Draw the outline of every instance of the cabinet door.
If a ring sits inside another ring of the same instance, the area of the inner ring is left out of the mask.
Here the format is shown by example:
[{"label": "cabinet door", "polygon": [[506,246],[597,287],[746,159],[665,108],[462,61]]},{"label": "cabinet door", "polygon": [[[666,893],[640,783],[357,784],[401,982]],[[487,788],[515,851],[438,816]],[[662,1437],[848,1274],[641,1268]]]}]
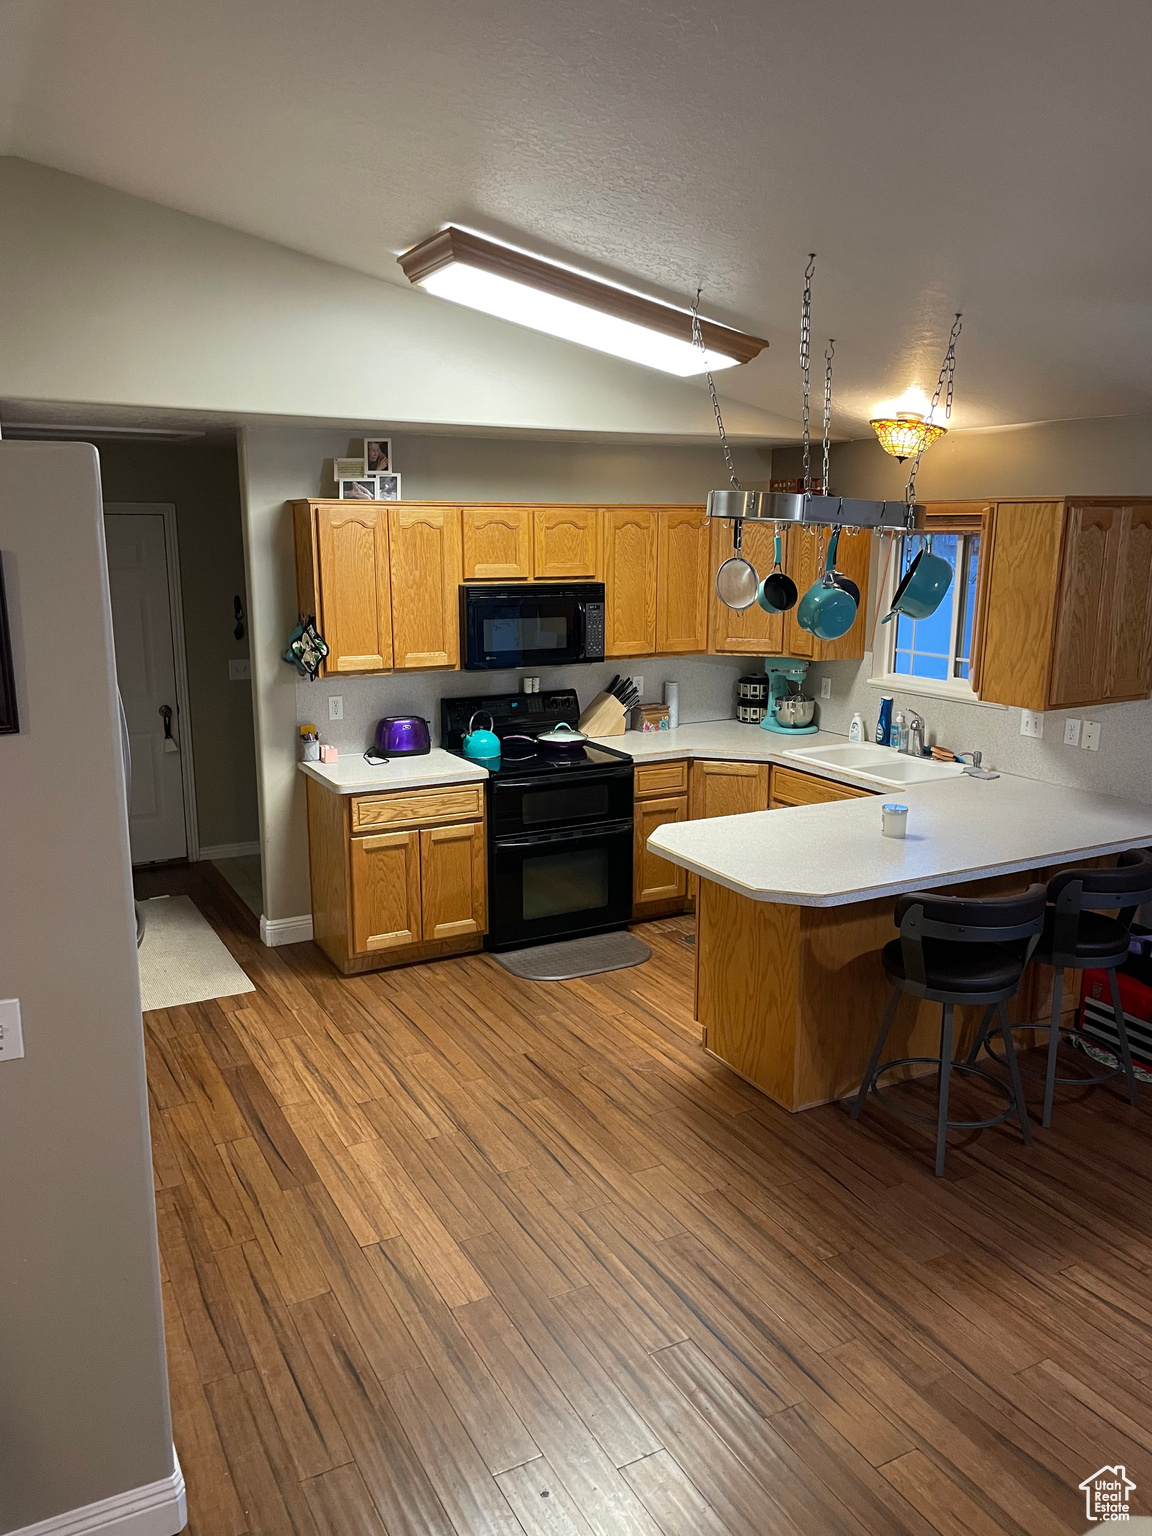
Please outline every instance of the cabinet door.
[{"label": "cabinet door", "polygon": [[647,837],[659,827],[671,822],[680,823],[688,819],[686,794],[672,797],[635,802],[634,808],[634,867],[633,906],[641,906],[647,903],[685,897],[687,889],[687,871],[649,851],[646,846]]},{"label": "cabinet door", "polygon": [[774,809],[792,806],[817,804],[865,796],[872,792],[817,777],[808,773],[773,766],[771,774],[769,808]]},{"label": "cabinet door", "polygon": [[531,509],[523,506],[502,507],[467,507],[462,510],[463,576],[465,581],[508,579],[527,579],[531,573]]},{"label": "cabinet door", "polygon": [[1117,550],[1120,540],[1121,508],[1096,505],[1072,505],[1068,510],[1065,528],[1062,574],[1049,698],[1051,708],[1071,707],[1102,700],[1105,695]]},{"label": "cabinet door", "polygon": [[869,616],[869,586],[871,553],[873,537],[870,531],[844,529],[839,540],[836,569],[855,582],[860,589],[861,597],[855,622],[845,635],[834,641],[814,641],[814,660],[832,660],[860,658],[864,655],[865,639]]},{"label": "cabinet door", "polygon": [[797,621],[798,602],[817,579],[821,568],[822,555],[826,542],[826,532],[793,527],[787,531],[786,546],[786,569],[798,588],[798,601],[784,616],[784,638],[783,655],[814,658],[817,641],[811,632],[801,628]]},{"label": "cabinet door", "polygon": [[645,656],[654,654],[656,635],[657,561],[658,534],[656,510],[650,507],[609,509],[603,513],[604,567],[606,594],[606,657]]},{"label": "cabinet door", "polygon": [[656,650],[661,654],[692,654],[706,651],[708,643],[708,614],[710,525],[702,508],[667,508],[658,511],[657,608]]},{"label": "cabinet door", "polygon": [[483,822],[423,829],[420,834],[423,938],[429,940],[457,938],[486,932],[486,843]]},{"label": "cabinet door", "polygon": [[594,579],[599,572],[599,513],[595,508],[555,506],[534,510],[533,573],[538,580]]},{"label": "cabinet door", "polygon": [[690,810],[691,820],[712,818],[768,809],[769,764],[697,761],[692,764]]},{"label": "cabinet door", "polygon": [[421,939],[419,832],[408,831],[352,838],[350,844],[352,919],[352,948],[357,954],[415,944]]},{"label": "cabinet door", "polygon": [[[782,654],[784,650],[784,614],[769,615],[756,603],[742,611],[732,610],[722,603],[715,591],[715,577],[721,563],[733,553],[732,523],[717,519],[711,524],[711,544],[707,580],[709,607],[709,649],[712,653],[761,656]],[[773,562],[774,532],[772,526],[751,524],[743,530],[743,552],[762,579],[771,571]]]},{"label": "cabinet door", "polygon": [[380,504],[349,501],[319,505],[315,508],[319,601],[318,626],[330,649],[323,668],[326,675],[385,671],[391,669],[393,657],[390,600],[387,508]]},{"label": "cabinet door", "polygon": [[459,665],[459,587],[461,579],[461,516],[458,508],[401,506],[391,508],[390,527],[394,661],[397,670],[454,667]]},{"label": "cabinet door", "polygon": [[1152,690],[1152,506],[1144,504],[1123,509],[1117,571],[1113,589],[1107,695],[1110,700],[1146,698]]},{"label": "cabinet door", "polygon": [[1060,501],[998,503],[980,557],[982,562],[988,561],[979,677],[981,697],[987,701],[1043,711],[1049,706],[1049,685],[1058,594],[1064,507]]}]

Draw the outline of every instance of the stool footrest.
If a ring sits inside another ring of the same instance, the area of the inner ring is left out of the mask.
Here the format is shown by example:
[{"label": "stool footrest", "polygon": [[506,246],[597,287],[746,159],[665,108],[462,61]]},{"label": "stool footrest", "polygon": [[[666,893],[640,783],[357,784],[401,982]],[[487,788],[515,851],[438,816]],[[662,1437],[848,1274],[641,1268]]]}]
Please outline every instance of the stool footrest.
[{"label": "stool footrest", "polygon": [[[887,1072],[906,1065],[939,1065],[937,1057],[909,1057],[892,1060],[879,1066],[872,1075],[867,1089],[878,1105],[894,1116],[907,1122],[937,1126],[937,1115],[921,1114],[899,1107],[880,1095],[879,1079]],[[967,1121],[949,1119],[946,1123],[948,1129],[984,1129],[1001,1124],[1016,1114],[1016,1106],[1010,1089],[996,1077],[981,1068],[954,1061],[951,1065],[951,1071],[981,1078],[1008,1099],[1008,1107],[998,1115],[983,1120]]]},{"label": "stool footrest", "polygon": [[[1102,1084],[1124,1075],[1124,1066],[1114,1057],[1118,1063],[1113,1070],[1098,1074],[1083,1074],[1071,1076],[1055,1076],[1054,1083],[1062,1085],[1085,1087]],[[1062,1029],[1058,1032],[1062,1040],[1068,1043],[1074,1043],[1078,1040],[1083,1040],[1100,1049],[1106,1049],[1078,1028]],[[1022,1074],[1034,1079],[1045,1080],[1046,1072],[1020,1062],[1019,1069]],[[988,1055],[1001,1066],[1007,1067],[1006,1059],[993,1049],[990,1040],[985,1040],[983,1046]],[[1012,1026],[1014,1031],[1026,1029],[1048,1028],[1046,1024],[1020,1024]]]}]

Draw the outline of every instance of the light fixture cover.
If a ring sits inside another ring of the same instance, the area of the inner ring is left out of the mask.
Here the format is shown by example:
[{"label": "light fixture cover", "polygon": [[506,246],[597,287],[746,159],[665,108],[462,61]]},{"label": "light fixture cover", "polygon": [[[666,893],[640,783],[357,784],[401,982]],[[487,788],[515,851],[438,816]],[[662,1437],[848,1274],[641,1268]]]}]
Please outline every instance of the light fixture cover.
[{"label": "light fixture cover", "polygon": [[876,434],[883,449],[902,462],[946,434],[946,428],[928,420],[918,412],[899,412],[894,416],[875,418],[870,423]]},{"label": "light fixture cover", "polygon": [[435,294],[517,323],[681,376],[703,373],[707,364],[716,370],[748,362],[769,344],[764,340],[702,318],[699,323],[707,357],[693,341],[692,313],[450,225],[397,258],[408,280]]}]

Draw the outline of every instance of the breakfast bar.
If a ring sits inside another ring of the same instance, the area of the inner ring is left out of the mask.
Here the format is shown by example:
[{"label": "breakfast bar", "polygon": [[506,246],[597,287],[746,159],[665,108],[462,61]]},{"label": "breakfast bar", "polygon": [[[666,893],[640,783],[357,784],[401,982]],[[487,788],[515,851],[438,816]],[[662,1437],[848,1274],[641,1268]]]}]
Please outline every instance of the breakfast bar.
[{"label": "breakfast bar", "polygon": [[[647,839],[651,851],[699,876],[695,1010],[705,1048],[784,1107],[796,1111],[845,1097],[859,1087],[889,994],[878,953],[894,935],[893,907],[896,896],[915,889],[990,894],[1011,891],[1066,867],[1152,844],[1152,806],[1011,776],[983,779],[964,776],[900,789],[897,798],[909,808],[906,839],[881,836],[881,799],[872,797],[661,826]],[[939,1032],[939,1007],[905,998],[891,1035],[892,1056],[931,1055]],[[1034,968],[1010,1011],[1017,1022],[1043,1017],[1052,978]],[[977,1009],[957,1018],[961,1048],[977,1026]]]}]

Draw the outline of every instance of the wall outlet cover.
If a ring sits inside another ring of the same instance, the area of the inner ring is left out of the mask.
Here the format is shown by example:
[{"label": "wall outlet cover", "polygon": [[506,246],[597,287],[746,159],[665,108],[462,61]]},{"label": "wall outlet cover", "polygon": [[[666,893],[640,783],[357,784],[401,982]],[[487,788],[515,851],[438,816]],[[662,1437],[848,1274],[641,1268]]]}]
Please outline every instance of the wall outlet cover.
[{"label": "wall outlet cover", "polygon": [[19,999],[14,999],[0,1000],[0,1062],[24,1057],[24,1050]]},{"label": "wall outlet cover", "polygon": [[1043,738],[1043,713],[1022,708],[1020,730],[1021,735],[1037,738]]},{"label": "wall outlet cover", "polygon": [[827,700],[831,698],[832,690],[832,679],[826,676],[821,679],[820,686],[820,699]]},{"label": "wall outlet cover", "polygon": [[328,701],[330,721],[337,721],[343,718],[343,696],[329,696]]},{"label": "wall outlet cover", "polygon": [[229,659],[229,681],[245,681],[251,679],[250,659]]},{"label": "wall outlet cover", "polygon": [[1099,750],[1101,726],[1099,722],[1085,720],[1083,726],[1083,730],[1081,738],[1081,747],[1086,750],[1095,751]]},{"label": "wall outlet cover", "polygon": [[639,676],[633,675],[632,680],[641,699],[643,699],[644,685],[644,680],[643,676]]},{"label": "wall outlet cover", "polygon": [[1080,745],[1081,721],[1077,719],[1067,719],[1065,723],[1063,740],[1064,744],[1074,747]]}]

